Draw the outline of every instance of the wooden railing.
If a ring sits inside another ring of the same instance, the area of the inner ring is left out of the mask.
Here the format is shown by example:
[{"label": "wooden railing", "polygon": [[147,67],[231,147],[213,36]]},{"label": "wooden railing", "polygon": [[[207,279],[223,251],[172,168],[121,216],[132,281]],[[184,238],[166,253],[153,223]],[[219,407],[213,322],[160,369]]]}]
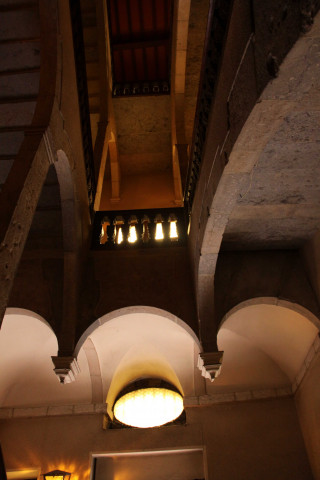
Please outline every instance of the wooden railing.
[{"label": "wooden railing", "polygon": [[82,138],[85,166],[87,185],[89,205],[91,216],[93,216],[93,210],[96,188],[94,168],[93,150],[91,132],[90,117],[87,82],[84,44],[82,23],[80,2],[70,0],[70,11],[72,23],[72,27],[74,50],[74,54],[76,70],[78,94],[79,103]]},{"label": "wooden railing", "polygon": [[199,92],[197,103],[193,137],[185,194],[185,203],[190,213],[191,210],[196,188],[200,172],[204,149],[211,106],[213,99],[219,72],[225,38],[227,31],[229,18],[233,0],[210,0],[210,5],[203,61],[201,72]]}]

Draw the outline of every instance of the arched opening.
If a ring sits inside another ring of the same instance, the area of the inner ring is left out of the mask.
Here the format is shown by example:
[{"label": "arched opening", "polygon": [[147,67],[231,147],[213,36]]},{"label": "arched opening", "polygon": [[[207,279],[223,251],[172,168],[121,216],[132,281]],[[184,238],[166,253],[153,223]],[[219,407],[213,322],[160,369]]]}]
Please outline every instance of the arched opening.
[{"label": "arched opening", "polygon": [[[81,371],[77,378],[77,382],[66,386],[60,385],[54,372],[51,357],[57,355],[58,347],[57,339],[51,327],[43,317],[29,310],[18,308],[8,308],[4,317],[3,324],[0,334],[0,349],[1,353],[0,360],[1,379],[0,394],[0,408],[15,408],[66,405],[90,403],[91,399],[90,377],[84,352],[79,353],[79,362]],[[40,413],[45,416],[45,410]]]},{"label": "arched opening", "polygon": [[195,376],[201,376],[196,366],[197,358],[200,348],[199,342],[193,331],[182,321],[173,315],[165,311],[151,307],[138,306],[121,309],[105,315],[92,324],[79,340],[75,353],[79,354],[83,349],[86,353],[92,377],[96,375],[93,386],[94,396],[98,393],[106,400],[109,415],[113,417],[112,408],[115,400],[120,391],[131,382],[143,378],[158,378],[168,382],[184,395],[190,396],[194,394]]},{"label": "arched opening", "polygon": [[221,323],[218,335],[218,341],[219,349],[224,350],[223,368],[220,376],[214,384],[214,390],[229,391],[240,391],[269,389],[275,391],[283,389],[289,394],[295,390],[297,383],[301,381],[301,371],[305,371],[308,364],[306,360],[319,331],[317,327],[319,321],[311,312],[296,304],[274,298],[269,297],[265,298],[256,298],[241,303],[228,312]]}]

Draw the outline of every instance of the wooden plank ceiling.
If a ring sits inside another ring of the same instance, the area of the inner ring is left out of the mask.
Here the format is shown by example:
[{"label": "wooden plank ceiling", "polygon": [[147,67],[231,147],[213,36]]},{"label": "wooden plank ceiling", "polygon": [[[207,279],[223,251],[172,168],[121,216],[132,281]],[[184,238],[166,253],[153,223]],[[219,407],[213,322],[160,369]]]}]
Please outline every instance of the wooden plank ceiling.
[{"label": "wooden plank ceiling", "polygon": [[171,50],[172,10],[172,0],[107,0],[108,5],[113,72],[113,96],[123,95],[164,94],[169,93]]}]

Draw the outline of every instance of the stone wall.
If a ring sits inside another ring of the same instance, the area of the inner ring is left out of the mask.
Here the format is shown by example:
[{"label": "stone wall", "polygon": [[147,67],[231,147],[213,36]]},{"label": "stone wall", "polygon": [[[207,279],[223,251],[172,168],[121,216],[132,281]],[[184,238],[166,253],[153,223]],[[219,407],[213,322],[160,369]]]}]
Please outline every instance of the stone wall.
[{"label": "stone wall", "polygon": [[87,480],[89,476],[91,454],[104,453],[202,447],[204,451],[204,469],[206,479],[244,479],[248,480],[279,479],[311,480],[312,476],[304,446],[292,396],[280,399],[264,400],[245,402],[235,402],[188,408],[186,425],[157,428],[148,430],[130,429],[102,430],[102,415],[66,415],[36,418],[15,418],[1,421],[1,442],[7,469],[13,469],[27,467],[40,467],[42,472],[55,468],[62,468],[73,472],[72,480]]}]

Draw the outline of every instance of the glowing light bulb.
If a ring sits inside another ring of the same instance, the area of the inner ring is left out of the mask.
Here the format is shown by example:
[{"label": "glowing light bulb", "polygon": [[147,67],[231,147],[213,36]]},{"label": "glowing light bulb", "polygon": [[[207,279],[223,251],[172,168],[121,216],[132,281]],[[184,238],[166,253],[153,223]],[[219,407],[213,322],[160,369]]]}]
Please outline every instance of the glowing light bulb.
[{"label": "glowing light bulb", "polygon": [[156,229],[155,240],[160,240],[164,239],[164,236],[162,224],[163,223],[159,222],[157,223],[156,224]]},{"label": "glowing light bulb", "polygon": [[128,242],[131,243],[135,243],[137,240],[137,234],[135,225],[130,225],[129,230]]},{"label": "glowing light bulb", "polygon": [[121,244],[123,242],[123,238],[122,227],[118,227],[117,238],[117,244]]},{"label": "glowing light bulb", "polygon": [[170,224],[170,230],[169,235],[171,240],[177,240],[178,238],[177,224],[176,221],[171,221]]}]

